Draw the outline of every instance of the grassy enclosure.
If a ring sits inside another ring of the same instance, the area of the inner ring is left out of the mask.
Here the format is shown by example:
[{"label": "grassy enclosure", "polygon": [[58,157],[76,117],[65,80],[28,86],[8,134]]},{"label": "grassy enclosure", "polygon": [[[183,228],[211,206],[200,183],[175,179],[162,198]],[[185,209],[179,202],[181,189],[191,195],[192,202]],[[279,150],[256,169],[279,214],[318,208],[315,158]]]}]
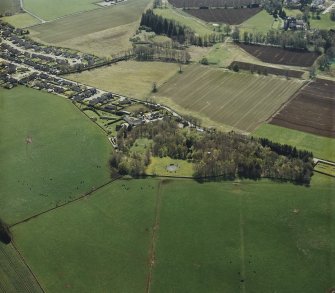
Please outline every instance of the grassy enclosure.
[{"label": "grassy enclosure", "polygon": [[302,86],[302,81],[296,80],[288,80],[284,78],[273,77],[240,73],[233,73],[218,69],[202,66],[195,65],[189,67],[181,74],[177,75],[161,87],[155,95],[158,99],[165,98],[163,101],[170,99],[175,103],[181,106],[186,110],[190,110],[206,116],[215,121],[226,124],[238,129],[249,132],[253,130],[270,116]]},{"label": "grassy enclosure", "polygon": [[36,40],[45,43],[74,49],[102,56],[107,56],[131,48],[131,44],[129,39],[134,33],[138,27],[139,21],[142,13],[150,1],[148,0],[131,0],[106,8],[93,10],[80,14],[67,17],[37,26],[31,29],[31,36]]},{"label": "grassy enclosure", "polygon": [[109,171],[108,162],[111,146],[103,132],[68,101],[63,98],[50,94],[23,87],[19,87],[9,91],[0,88],[0,118],[1,126],[0,159],[1,163],[0,176],[0,213],[2,218],[10,224],[17,222],[76,197],[101,185],[109,180]]},{"label": "grassy enclosure", "polygon": [[335,161],[335,139],[333,138],[324,137],[300,131],[286,128],[270,124],[263,124],[252,134],[259,137],[264,137],[276,142],[284,144],[288,144],[294,146],[301,149],[305,149],[313,152],[314,156],[318,158],[321,158],[326,160]]},{"label": "grassy enclosure", "polygon": [[154,81],[159,86],[163,84],[174,75],[178,72],[179,68],[178,64],[173,63],[125,61],[110,66],[99,69],[83,72],[79,74],[71,74],[67,78],[109,91],[123,94],[132,97],[140,98],[144,99],[150,95]]},{"label": "grassy enclosure", "polygon": [[194,172],[193,168],[193,164],[184,160],[172,159],[169,157],[162,157],[164,158],[156,157],[152,157],[150,163],[145,172],[149,175],[168,176],[169,176],[192,177]]}]

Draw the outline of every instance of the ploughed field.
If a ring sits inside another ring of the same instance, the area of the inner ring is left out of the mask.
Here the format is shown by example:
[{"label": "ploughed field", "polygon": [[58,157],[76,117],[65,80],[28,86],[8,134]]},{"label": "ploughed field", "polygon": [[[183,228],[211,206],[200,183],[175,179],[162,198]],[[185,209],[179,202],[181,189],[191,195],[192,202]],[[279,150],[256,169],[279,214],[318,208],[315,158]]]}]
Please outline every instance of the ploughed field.
[{"label": "ploughed field", "polygon": [[[251,4],[251,1],[247,0],[169,0],[169,3],[178,8],[196,8],[203,7],[216,8],[233,7],[237,7],[246,6]],[[253,4],[259,4],[262,2],[258,0],[255,1],[252,1]]]},{"label": "ploughed field", "polygon": [[244,62],[239,61],[235,61],[231,63],[229,67],[231,69],[235,67],[233,66],[239,66],[237,67],[241,70],[245,70],[249,71],[253,73],[265,74],[271,74],[281,76],[296,78],[301,78],[304,73],[303,71],[294,70],[286,69],[288,70],[283,69],[266,66]]},{"label": "ploughed field", "polygon": [[217,8],[219,9],[187,9],[184,11],[191,15],[207,22],[224,23],[234,25],[240,24],[256,14],[261,11],[261,8],[244,8],[232,9],[234,8],[227,9],[223,9]]},{"label": "ploughed field", "polygon": [[268,46],[263,46],[246,44],[240,43],[239,46],[250,54],[254,56],[264,62],[278,64],[295,66],[308,67],[312,65],[318,56],[318,54],[313,52],[301,51],[293,51],[281,48]]},{"label": "ploughed field", "polygon": [[287,105],[271,120],[271,124],[273,124],[289,128],[307,132],[328,137],[335,137],[335,82],[327,80],[316,79],[318,80],[310,83],[300,90],[296,97]]},{"label": "ploughed field", "polygon": [[171,105],[170,101],[182,108],[187,112],[191,111],[207,117],[214,121],[226,124],[238,129],[249,132],[254,130],[257,126],[265,121],[303,85],[303,82],[299,80],[289,80],[272,76],[258,76],[250,74],[229,72],[219,69],[196,65],[187,67],[182,74],[176,75],[161,87],[155,95],[158,99],[162,98],[161,102]]}]

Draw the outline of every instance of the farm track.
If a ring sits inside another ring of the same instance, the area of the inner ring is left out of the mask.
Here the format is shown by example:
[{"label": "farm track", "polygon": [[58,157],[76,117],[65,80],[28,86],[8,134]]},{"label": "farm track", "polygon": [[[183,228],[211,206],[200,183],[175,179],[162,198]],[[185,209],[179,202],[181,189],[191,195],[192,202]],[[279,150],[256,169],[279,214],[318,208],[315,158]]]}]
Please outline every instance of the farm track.
[{"label": "farm track", "polygon": [[95,192],[104,187],[108,185],[121,178],[123,177],[120,175],[112,179],[106,183],[98,187],[93,190],[82,195],[70,201],[64,203],[52,208],[34,215],[30,217],[20,221],[9,226],[12,228],[20,224],[25,223],[29,221],[42,215],[55,210],[63,207],[73,203],[84,199],[89,196],[94,194]]},{"label": "farm track", "polygon": [[239,199],[240,203],[239,202],[240,208],[239,222],[240,242],[240,246],[241,266],[241,277],[240,284],[241,292],[244,293],[246,292],[245,280],[246,276],[245,256],[245,248],[244,229],[244,219],[242,209],[242,200],[241,195],[239,195]]},{"label": "farm track", "polygon": [[162,180],[159,181],[158,188],[156,197],[155,214],[155,219],[153,227],[153,229],[149,251],[149,256],[148,261],[149,269],[147,278],[146,293],[149,293],[151,288],[152,280],[153,269],[155,264],[156,258],[155,260],[156,251],[156,247],[157,235],[159,228],[160,215],[161,205],[161,198]]}]

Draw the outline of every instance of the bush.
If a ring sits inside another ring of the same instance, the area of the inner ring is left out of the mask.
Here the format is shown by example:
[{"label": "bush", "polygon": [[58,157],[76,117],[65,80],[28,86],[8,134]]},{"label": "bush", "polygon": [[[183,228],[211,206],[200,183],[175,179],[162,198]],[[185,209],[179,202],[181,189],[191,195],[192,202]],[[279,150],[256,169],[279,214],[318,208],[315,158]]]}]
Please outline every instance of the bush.
[{"label": "bush", "polygon": [[8,225],[5,223],[0,219],[0,241],[6,244],[9,244],[11,241],[12,240],[11,233],[10,233]]}]

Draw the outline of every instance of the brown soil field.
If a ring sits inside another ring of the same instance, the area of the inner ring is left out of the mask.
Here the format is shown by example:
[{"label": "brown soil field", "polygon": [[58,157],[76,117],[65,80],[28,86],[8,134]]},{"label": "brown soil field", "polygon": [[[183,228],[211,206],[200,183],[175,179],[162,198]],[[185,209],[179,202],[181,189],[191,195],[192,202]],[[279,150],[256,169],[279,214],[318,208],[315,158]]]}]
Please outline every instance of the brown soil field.
[{"label": "brown soil field", "polygon": [[239,46],[250,54],[254,56],[264,62],[278,64],[295,66],[308,67],[312,65],[318,56],[319,54],[305,51],[294,51],[281,48],[277,47],[266,46],[254,45],[240,43]]},{"label": "brown soil field", "polygon": [[281,76],[296,78],[301,78],[304,73],[303,71],[293,70],[288,70],[277,68],[266,66],[259,65],[251,63],[236,61],[235,61],[230,64],[229,69],[232,69],[235,64],[237,65],[240,70],[242,70],[253,71],[254,73],[265,74],[263,75],[271,74]]},{"label": "brown soil field", "polygon": [[[247,0],[169,0],[170,3],[174,6],[178,8],[196,8],[201,7],[220,8],[227,7],[237,7],[246,6],[251,4],[251,1]],[[259,0],[257,0],[252,2],[254,4],[259,4],[262,2]]]},{"label": "brown soil field", "polygon": [[291,102],[287,105],[269,122],[272,124],[323,136],[335,138],[335,82],[327,80],[318,79],[315,81],[310,83],[301,89]]},{"label": "brown soil field", "polygon": [[223,9],[217,8],[219,9],[187,9],[184,11],[191,15],[207,22],[221,23],[225,23],[233,25],[241,24],[242,23],[251,17],[257,14],[262,8],[253,8]]}]

